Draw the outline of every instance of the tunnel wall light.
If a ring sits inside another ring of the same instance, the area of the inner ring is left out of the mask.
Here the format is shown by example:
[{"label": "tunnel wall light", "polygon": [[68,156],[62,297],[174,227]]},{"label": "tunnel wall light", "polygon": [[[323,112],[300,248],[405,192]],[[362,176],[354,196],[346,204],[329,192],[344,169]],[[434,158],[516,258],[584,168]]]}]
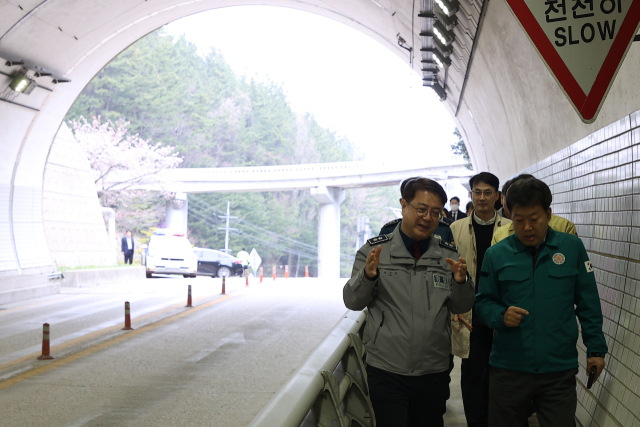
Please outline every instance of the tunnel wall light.
[{"label": "tunnel wall light", "polygon": [[28,95],[35,89],[36,85],[35,81],[31,79],[24,73],[17,73],[13,78],[9,86],[13,90],[16,92]]},{"label": "tunnel wall light", "polygon": [[435,2],[440,8],[447,16],[452,16],[457,12],[459,8],[459,4],[457,0],[435,0]]},{"label": "tunnel wall light", "polygon": [[455,36],[452,32],[447,30],[439,21],[434,21],[433,32],[436,37],[443,45],[447,46],[453,43]]},{"label": "tunnel wall light", "polygon": [[446,14],[444,12],[436,3],[434,6],[434,18],[438,20],[447,30],[452,30],[457,24],[457,17],[454,15],[450,17]]}]

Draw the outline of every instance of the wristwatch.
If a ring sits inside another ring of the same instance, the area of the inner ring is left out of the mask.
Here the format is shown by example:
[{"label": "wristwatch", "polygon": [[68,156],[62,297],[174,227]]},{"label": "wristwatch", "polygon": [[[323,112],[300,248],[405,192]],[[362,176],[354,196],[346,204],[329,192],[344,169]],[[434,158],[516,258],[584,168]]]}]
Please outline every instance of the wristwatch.
[{"label": "wristwatch", "polygon": [[588,359],[589,358],[594,357],[604,358],[604,354],[599,352],[591,352],[587,354]]}]

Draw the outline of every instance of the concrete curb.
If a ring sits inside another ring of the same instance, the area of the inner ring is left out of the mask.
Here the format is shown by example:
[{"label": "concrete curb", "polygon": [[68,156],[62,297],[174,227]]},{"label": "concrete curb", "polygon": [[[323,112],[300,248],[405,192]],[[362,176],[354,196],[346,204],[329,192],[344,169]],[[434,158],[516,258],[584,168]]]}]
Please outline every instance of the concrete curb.
[{"label": "concrete curb", "polygon": [[144,266],[132,266],[130,267],[125,267],[105,268],[67,271],[63,272],[65,278],[60,283],[61,287],[72,288],[82,288],[108,285],[119,282],[129,280],[137,280],[146,278],[146,270]]}]

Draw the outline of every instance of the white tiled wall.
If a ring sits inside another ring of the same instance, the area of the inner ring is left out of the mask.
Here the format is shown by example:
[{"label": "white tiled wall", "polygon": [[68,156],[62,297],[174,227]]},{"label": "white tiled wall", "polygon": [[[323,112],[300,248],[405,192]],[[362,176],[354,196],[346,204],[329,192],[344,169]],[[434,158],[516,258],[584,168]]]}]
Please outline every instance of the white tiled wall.
[{"label": "white tiled wall", "polygon": [[523,172],[530,173],[543,180],[550,186],[554,197],[552,212],[572,220],[586,247],[595,270],[604,318],[603,328],[610,351],[606,358],[607,365],[602,377],[590,390],[586,390],[586,351],[580,339],[578,346],[581,368],[578,377],[578,419],[584,426],[605,427],[611,426],[640,427],[640,111],[602,129],[528,168]]}]

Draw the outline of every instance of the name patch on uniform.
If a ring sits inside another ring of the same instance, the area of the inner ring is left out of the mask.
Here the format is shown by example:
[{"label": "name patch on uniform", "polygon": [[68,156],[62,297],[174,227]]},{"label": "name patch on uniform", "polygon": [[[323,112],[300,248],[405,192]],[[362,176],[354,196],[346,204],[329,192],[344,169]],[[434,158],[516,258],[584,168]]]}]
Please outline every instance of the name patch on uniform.
[{"label": "name patch on uniform", "polygon": [[367,240],[367,241],[370,245],[374,245],[386,242],[391,240],[392,236],[392,234],[388,234],[384,235],[381,235]]},{"label": "name patch on uniform", "polygon": [[439,243],[440,246],[444,247],[453,251],[457,252],[457,248],[456,246],[444,241],[440,240]]},{"label": "name patch on uniform", "polygon": [[434,287],[437,288],[448,290],[450,290],[449,279],[447,276],[435,273],[433,275]]},{"label": "name patch on uniform", "polygon": [[552,258],[553,262],[558,265],[560,265],[564,263],[565,261],[565,256],[561,253],[557,253],[552,256]]},{"label": "name patch on uniform", "polygon": [[590,261],[587,261],[583,264],[585,264],[586,272],[589,273],[594,272],[593,267]]}]

